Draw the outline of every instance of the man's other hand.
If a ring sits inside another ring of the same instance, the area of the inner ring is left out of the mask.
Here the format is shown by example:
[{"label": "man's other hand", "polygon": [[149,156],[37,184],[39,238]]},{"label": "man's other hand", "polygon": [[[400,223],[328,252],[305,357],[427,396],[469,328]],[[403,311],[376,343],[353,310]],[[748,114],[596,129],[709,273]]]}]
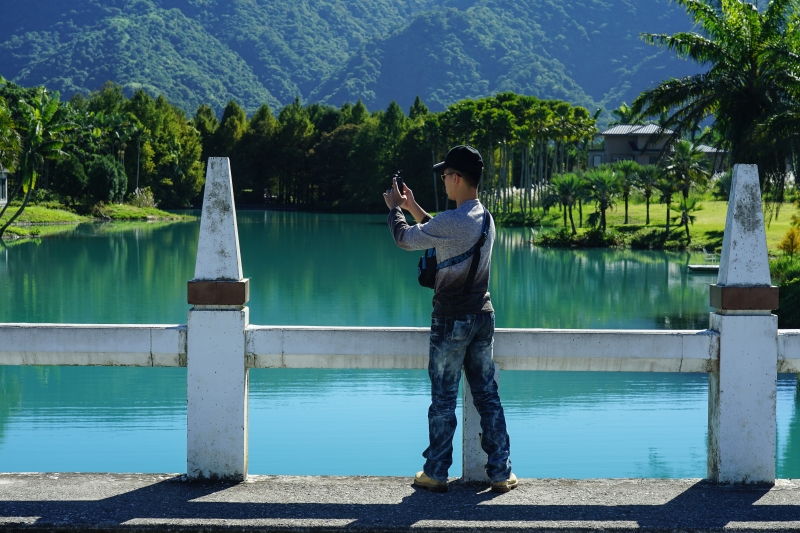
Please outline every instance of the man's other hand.
[{"label": "man's other hand", "polygon": [[[406,202],[408,198],[398,190],[397,181],[393,178],[392,183],[392,188],[388,189],[383,195],[386,204],[389,209],[393,209],[396,207],[402,207]],[[404,189],[408,189],[405,186]]]},{"label": "man's other hand", "polygon": [[416,205],[414,195],[412,190],[404,183],[404,191],[402,191],[403,194],[407,199],[403,205],[404,209],[411,211],[411,206]]}]

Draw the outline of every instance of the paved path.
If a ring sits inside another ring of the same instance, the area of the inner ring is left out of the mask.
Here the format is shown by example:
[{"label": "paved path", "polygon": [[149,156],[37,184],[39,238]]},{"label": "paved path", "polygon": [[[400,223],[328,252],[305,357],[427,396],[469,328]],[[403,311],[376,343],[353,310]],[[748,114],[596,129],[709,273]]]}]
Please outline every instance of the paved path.
[{"label": "paved path", "polygon": [[242,531],[321,532],[351,530],[362,532],[559,531],[629,531],[642,527],[649,531],[800,530],[800,480],[779,480],[774,487],[720,487],[698,480],[664,480],[638,479],[598,480],[522,479],[519,488],[507,494],[493,494],[484,487],[452,484],[449,493],[436,494],[410,487],[410,479],[390,477],[321,477],[253,476],[245,483],[187,483],[179,475],[61,474],[36,474],[0,474],[0,528],[46,531]]}]

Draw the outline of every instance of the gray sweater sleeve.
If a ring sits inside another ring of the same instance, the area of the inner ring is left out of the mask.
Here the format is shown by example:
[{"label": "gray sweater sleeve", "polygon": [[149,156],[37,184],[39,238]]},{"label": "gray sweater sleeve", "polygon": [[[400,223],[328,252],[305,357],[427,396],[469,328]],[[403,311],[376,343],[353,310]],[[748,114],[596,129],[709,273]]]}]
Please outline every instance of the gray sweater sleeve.
[{"label": "gray sweater sleeve", "polygon": [[401,207],[396,207],[389,212],[388,222],[397,246],[406,250],[422,250],[435,247],[442,242],[442,236],[438,234],[438,230],[442,229],[437,221],[438,217],[432,218],[426,217],[418,224],[411,226],[407,223],[406,219]]}]

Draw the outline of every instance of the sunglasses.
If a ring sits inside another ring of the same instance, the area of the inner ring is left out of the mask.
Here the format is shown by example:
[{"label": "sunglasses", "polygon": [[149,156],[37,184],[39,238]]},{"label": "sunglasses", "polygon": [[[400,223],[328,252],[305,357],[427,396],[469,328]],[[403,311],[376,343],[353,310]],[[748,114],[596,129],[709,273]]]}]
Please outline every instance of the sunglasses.
[{"label": "sunglasses", "polygon": [[458,176],[462,176],[460,174],[454,171],[455,172],[443,173],[441,177],[442,181],[446,181],[445,180],[448,175],[452,175],[454,174]]}]

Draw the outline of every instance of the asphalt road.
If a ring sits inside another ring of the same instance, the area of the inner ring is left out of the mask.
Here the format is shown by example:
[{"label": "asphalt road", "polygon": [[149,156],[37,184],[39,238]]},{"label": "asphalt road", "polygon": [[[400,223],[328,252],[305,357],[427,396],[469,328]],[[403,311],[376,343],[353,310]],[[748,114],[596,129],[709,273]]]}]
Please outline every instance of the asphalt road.
[{"label": "asphalt road", "polygon": [[88,474],[36,473],[32,474],[0,474],[0,530],[19,529],[35,531],[270,531],[297,532],[354,530],[360,532],[565,531],[629,531],[642,528],[651,531],[771,531],[800,529],[800,480],[780,480],[773,486],[717,486],[701,480],[611,479],[590,480],[522,479],[518,488],[507,494],[492,494],[487,487],[452,482],[448,493],[438,494],[412,488],[408,477],[322,477],[252,476],[244,483],[189,483],[178,474]]}]

